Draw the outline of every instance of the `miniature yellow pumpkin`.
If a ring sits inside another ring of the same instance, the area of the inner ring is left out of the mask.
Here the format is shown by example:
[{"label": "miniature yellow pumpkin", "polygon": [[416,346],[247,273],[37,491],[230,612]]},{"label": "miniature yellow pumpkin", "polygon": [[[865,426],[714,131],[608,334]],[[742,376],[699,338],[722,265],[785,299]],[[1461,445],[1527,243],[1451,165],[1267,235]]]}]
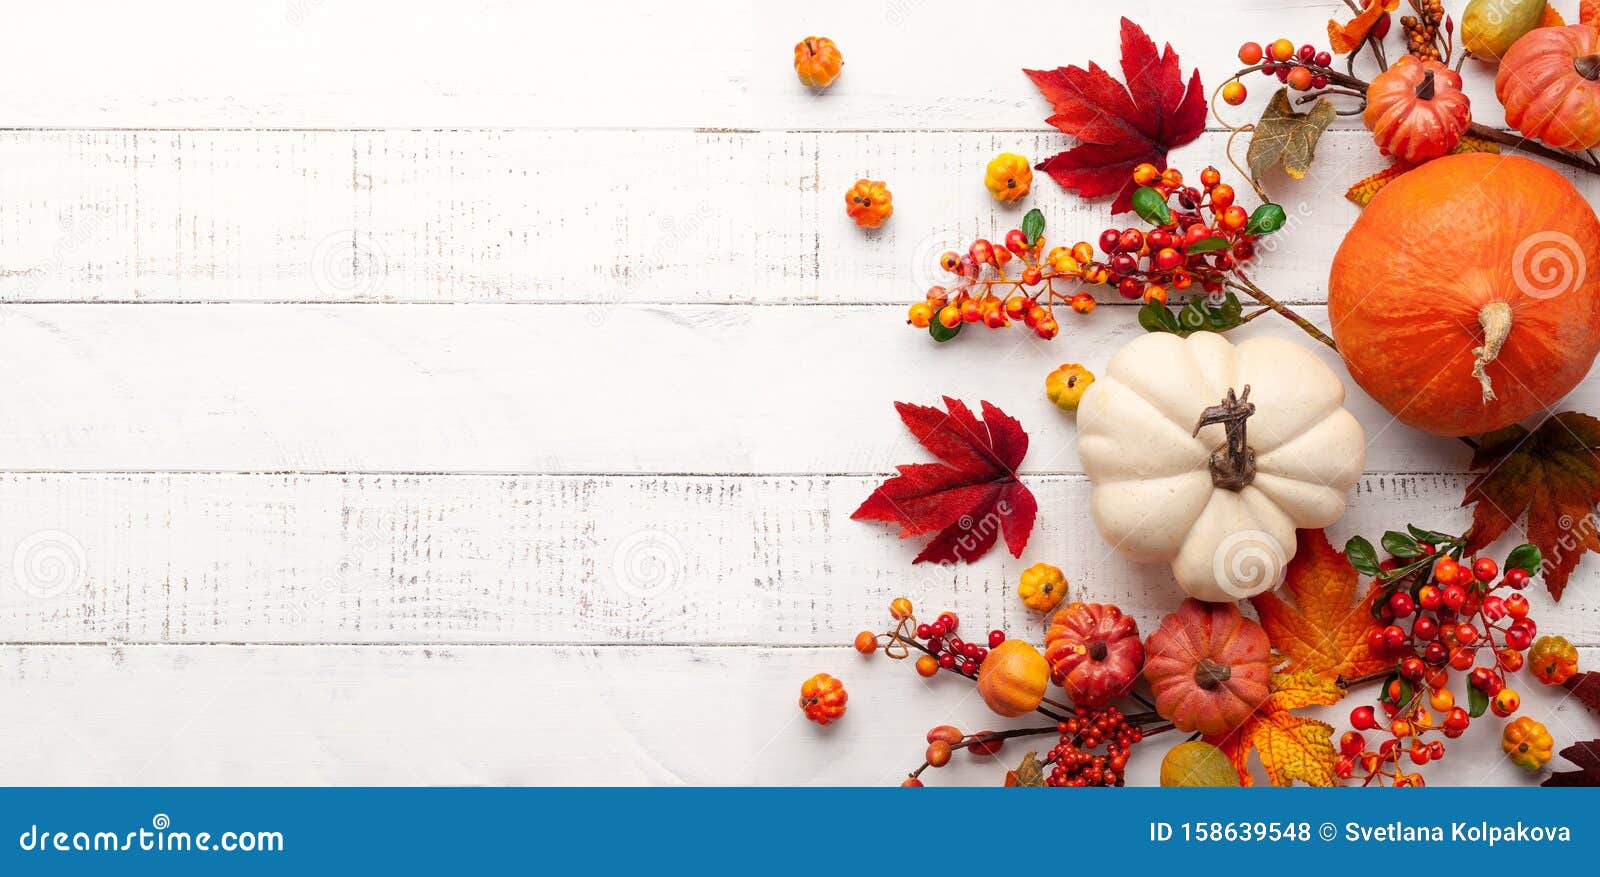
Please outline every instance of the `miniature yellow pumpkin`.
[{"label": "miniature yellow pumpkin", "polygon": [[794,68],[801,82],[808,87],[825,88],[838,78],[843,62],[842,55],[835,43],[827,37],[809,36],[795,45]]},{"label": "miniature yellow pumpkin", "polygon": [[1049,665],[1043,655],[1030,644],[1022,640],[1009,639],[992,649],[980,665],[977,686],[980,695],[991,710],[1002,716],[1011,717],[1021,716],[1036,709],[1043,700],[1049,678]]},{"label": "miniature yellow pumpkin", "polygon": [[[1045,382],[1047,398],[1059,408],[1066,411],[1076,411],[1084,393],[1095,380],[1093,373],[1078,363],[1068,363],[1059,367],[1048,375]],[[1073,306],[1076,311],[1079,305],[1074,300]]]},{"label": "miniature yellow pumpkin", "polygon": [[1529,716],[1521,716],[1507,725],[1502,736],[1502,749],[1513,763],[1530,771],[1536,771],[1549,761],[1552,755],[1553,738],[1545,726]]},{"label": "miniature yellow pumpkin", "polygon": [[1012,153],[1001,153],[988,163],[984,183],[995,199],[1004,202],[1014,202],[1027,195],[1031,187],[1032,169],[1025,157]]},{"label": "miniature yellow pumpkin", "polygon": [[1023,572],[1018,585],[1018,593],[1026,607],[1038,612],[1049,612],[1059,605],[1066,594],[1067,584],[1066,578],[1060,569],[1052,565],[1044,563],[1037,563]]}]

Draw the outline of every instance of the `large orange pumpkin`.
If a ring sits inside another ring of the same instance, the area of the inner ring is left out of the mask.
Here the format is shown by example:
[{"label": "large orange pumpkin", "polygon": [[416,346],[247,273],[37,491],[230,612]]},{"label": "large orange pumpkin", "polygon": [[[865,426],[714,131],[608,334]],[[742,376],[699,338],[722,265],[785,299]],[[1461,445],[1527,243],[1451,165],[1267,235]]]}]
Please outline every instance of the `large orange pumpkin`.
[{"label": "large orange pumpkin", "polygon": [[992,650],[980,665],[977,687],[984,702],[997,714],[1008,717],[1021,716],[1036,709],[1043,700],[1049,677],[1049,664],[1036,648],[1024,641],[1008,639]]},{"label": "large orange pumpkin", "polygon": [[1363,120],[1383,153],[1407,162],[1418,163],[1449,153],[1457,145],[1471,118],[1469,98],[1461,91],[1461,75],[1436,60],[1422,60],[1413,55],[1404,55],[1386,71],[1376,76],[1369,86]]},{"label": "large orange pumpkin", "polygon": [[1244,617],[1233,603],[1206,603],[1186,598],[1175,613],[1167,616],[1146,643],[1147,660],[1144,672],[1155,696],[1157,712],[1184,732],[1199,731],[1209,736],[1229,733],[1250,717],[1269,695],[1271,647],[1263,627]]},{"label": "large orange pumpkin", "polygon": [[1600,144],[1600,32],[1588,25],[1539,28],[1518,39],[1504,55],[1496,76],[1496,95],[1504,106],[1506,122],[1525,135],[1566,149],[1588,149]]},{"label": "large orange pumpkin", "polygon": [[1406,173],[1380,190],[1346,235],[1333,261],[1329,292],[1330,318],[1338,348],[1355,380],[1390,413],[1411,426],[1440,435],[1470,435],[1501,428],[1555,404],[1584,377],[1600,348],[1600,223],[1586,201],[1562,175],[1532,160],[1506,155],[1460,154],[1439,158]]}]

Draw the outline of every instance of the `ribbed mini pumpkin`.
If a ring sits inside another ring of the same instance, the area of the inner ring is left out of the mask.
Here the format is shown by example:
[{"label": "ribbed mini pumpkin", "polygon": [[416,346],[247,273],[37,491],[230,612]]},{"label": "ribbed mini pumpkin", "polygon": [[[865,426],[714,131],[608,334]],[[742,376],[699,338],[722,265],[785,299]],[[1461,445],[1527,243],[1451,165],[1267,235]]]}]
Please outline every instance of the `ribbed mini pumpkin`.
[{"label": "ribbed mini pumpkin", "polygon": [[1209,604],[1187,598],[1150,636],[1146,644],[1145,675],[1155,696],[1157,712],[1182,731],[1216,735],[1229,733],[1250,717],[1269,694],[1271,647],[1263,627],[1243,616],[1234,604]]}]

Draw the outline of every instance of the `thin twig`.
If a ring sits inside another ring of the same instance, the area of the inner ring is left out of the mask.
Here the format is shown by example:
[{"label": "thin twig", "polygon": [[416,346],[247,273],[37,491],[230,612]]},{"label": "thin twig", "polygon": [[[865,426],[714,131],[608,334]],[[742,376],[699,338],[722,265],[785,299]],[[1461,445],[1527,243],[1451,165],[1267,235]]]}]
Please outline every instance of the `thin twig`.
[{"label": "thin twig", "polygon": [[1262,290],[1242,274],[1234,274],[1232,279],[1225,282],[1228,287],[1244,293],[1257,301],[1288,319],[1314,338],[1332,349],[1338,349],[1334,340],[1304,317],[1279,302],[1269,294]]}]

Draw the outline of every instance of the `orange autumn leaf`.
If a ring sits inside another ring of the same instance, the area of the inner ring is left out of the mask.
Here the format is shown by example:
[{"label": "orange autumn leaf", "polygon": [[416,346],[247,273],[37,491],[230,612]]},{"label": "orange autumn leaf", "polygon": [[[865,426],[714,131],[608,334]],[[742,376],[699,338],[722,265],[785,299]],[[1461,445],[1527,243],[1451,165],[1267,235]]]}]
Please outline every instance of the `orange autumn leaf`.
[{"label": "orange autumn leaf", "polygon": [[1581,0],[1579,7],[1579,23],[1593,27],[1600,27],[1600,0]]},{"label": "orange autumn leaf", "polygon": [[1296,673],[1278,673],[1272,675],[1268,697],[1254,713],[1230,735],[1206,739],[1223,750],[1238,771],[1242,785],[1254,783],[1247,763],[1252,750],[1258,754],[1271,782],[1278,786],[1292,785],[1297,780],[1315,786],[1337,785],[1335,766],[1338,757],[1331,740],[1333,729],[1328,723],[1291,714],[1291,710],[1303,707],[1333,705],[1343,697],[1345,691],[1333,681],[1309,670]]},{"label": "orange autumn leaf", "polygon": [[1334,20],[1329,20],[1327,28],[1332,51],[1338,54],[1346,54],[1357,48],[1380,18],[1398,8],[1399,0],[1375,0],[1348,23],[1343,25]]},{"label": "orange autumn leaf", "polygon": [[[1564,26],[1566,23],[1561,13],[1552,6],[1547,3],[1543,11],[1538,27],[1557,27]],[[1588,7],[1595,0],[1584,0],[1583,5]]]},{"label": "orange autumn leaf", "polygon": [[1293,605],[1273,592],[1250,598],[1274,648],[1289,661],[1283,672],[1311,671],[1326,679],[1353,678],[1384,669],[1393,662],[1371,652],[1365,639],[1372,625],[1371,604],[1379,590],[1375,586],[1357,601],[1358,574],[1341,552],[1334,550],[1321,529],[1297,531],[1297,551],[1286,568],[1283,588],[1293,599]]}]

